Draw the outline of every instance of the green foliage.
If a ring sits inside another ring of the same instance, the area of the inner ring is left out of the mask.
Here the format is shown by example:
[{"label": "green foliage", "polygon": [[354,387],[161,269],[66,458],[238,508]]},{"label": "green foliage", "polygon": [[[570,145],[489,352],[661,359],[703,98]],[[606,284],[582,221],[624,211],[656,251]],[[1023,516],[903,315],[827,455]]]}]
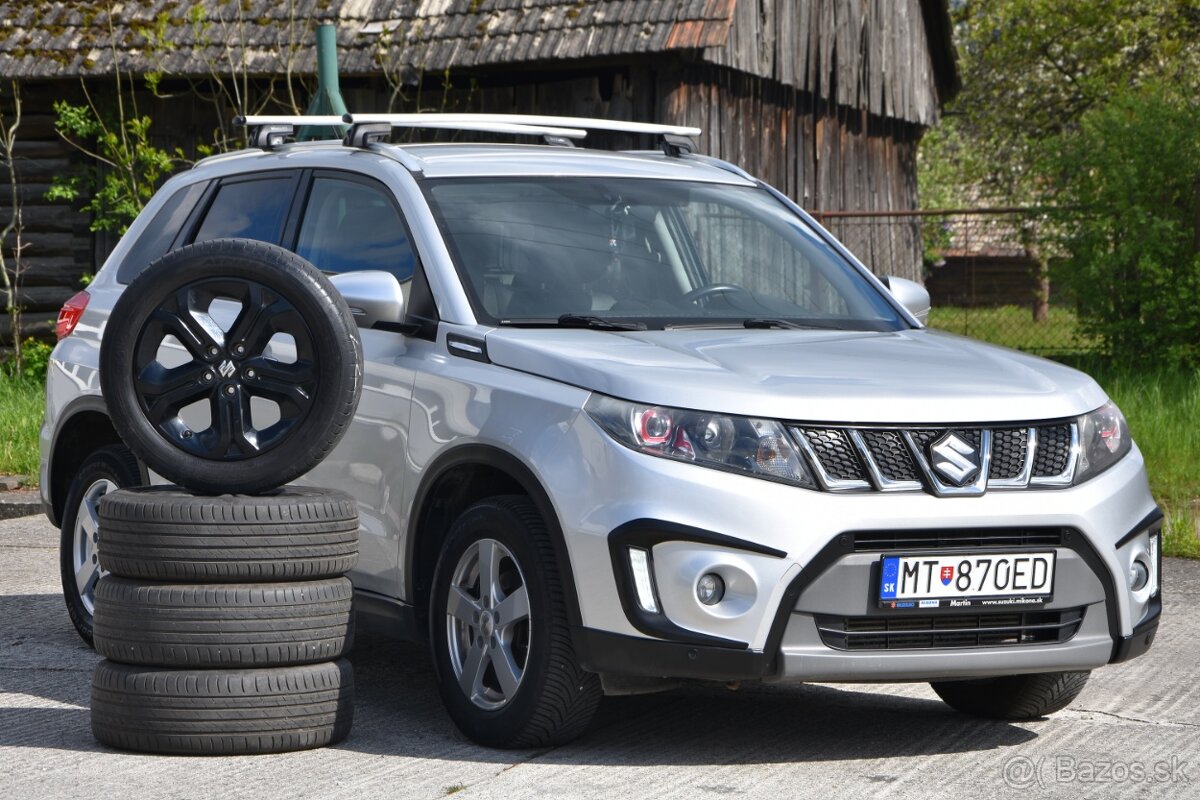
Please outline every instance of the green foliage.
[{"label": "green foliage", "polygon": [[87,195],[87,199],[81,208],[92,213],[91,229],[124,231],[153,195],[161,180],[172,172],[178,164],[187,160],[179,147],[171,152],[155,146],[150,141],[151,120],[148,116],[104,117],[91,105],[74,105],[65,101],[55,101],[56,129],[67,140],[92,157],[95,163],[83,182],[79,176],[56,176],[46,195],[48,199],[74,202]]},{"label": "green foliage", "polygon": [[1057,0],[970,0],[955,5],[955,29],[963,89],[948,112],[944,131],[929,140],[930,154],[937,152],[943,175],[926,166],[922,190],[930,195],[954,191],[952,186],[982,186],[983,194],[1013,202],[1038,202],[1057,188],[1046,180],[1044,157],[1056,139],[1075,130],[1084,114],[1118,94],[1156,80],[1176,86],[1182,95],[1195,95],[1200,86],[1200,0],[1089,0],[1080,3]]},{"label": "green foliage", "polygon": [[1149,355],[1168,365],[1200,365],[1200,188],[1200,106],[1193,99],[1179,96],[1174,87],[1147,86],[1120,94],[1082,115],[1078,131],[1062,139],[1058,150],[1046,157],[1053,163],[1059,209],[1055,234],[1068,257],[1054,278],[1074,297],[1084,333],[1098,336],[1119,363],[1135,364]]},{"label": "green foliage", "polygon": [[917,162],[923,205],[1035,205],[1048,212],[1024,226],[1022,244],[1057,266],[1051,273],[1060,295],[1074,299],[1083,335],[1100,341],[1119,362],[1134,363],[1149,356],[1174,364],[1200,363],[1200,323],[1194,310],[1200,300],[1200,222],[1197,218],[1200,169],[1196,99],[1200,94],[1200,0],[966,0],[954,9],[963,90],[947,112],[942,128],[925,138]]},{"label": "green foliage", "polygon": [[0,437],[0,474],[20,474],[35,477],[38,473],[39,453],[38,434],[42,419],[44,404],[44,384],[40,381],[10,374],[7,370],[0,369],[0,429],[6,433]]},{"label": "green foliage", "polygon": [[45,381],[48,366],[53,347],[45,342],[31,338],[26,338],[22,344],[21,349],[21,364],[20,377],[40,383]]}]

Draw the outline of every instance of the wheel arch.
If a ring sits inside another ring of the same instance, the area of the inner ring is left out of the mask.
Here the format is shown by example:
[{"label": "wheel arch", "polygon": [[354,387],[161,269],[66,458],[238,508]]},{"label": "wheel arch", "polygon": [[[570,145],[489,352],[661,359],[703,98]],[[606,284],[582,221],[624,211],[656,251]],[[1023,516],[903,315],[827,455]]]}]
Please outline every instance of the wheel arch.
[{"label": "wheel arch", "polygon": [[442,454],[427,468],[414,497],[405,544],[403,571],[408,600],[415,609],[418,630],[424,632],[429,600],[429,590],[441,545],[455,519],[470,506],[486,497],[508,494],[520,494],[529,497],[541,515],[551,536],[558,567],[562,578],[569,623],[574,626],[581,624],[577,590],[561,524],[548,493],[530,468],[515,455],[491,445],[469,444],[456,447]]},{"label": "wheel arch", "polygon": [[[61,523],[67,493],[73,478],[85,460],[99,448],[112,445],[124,445],[109,417],[103,399],[97,395],[88,395],[75,399],[64,409],[51,444],[48,468],[50,504],[48,510],[49,519],[57,528]],[[139,460],[138,465],[144,482],[149,482],[145,466]]]}]

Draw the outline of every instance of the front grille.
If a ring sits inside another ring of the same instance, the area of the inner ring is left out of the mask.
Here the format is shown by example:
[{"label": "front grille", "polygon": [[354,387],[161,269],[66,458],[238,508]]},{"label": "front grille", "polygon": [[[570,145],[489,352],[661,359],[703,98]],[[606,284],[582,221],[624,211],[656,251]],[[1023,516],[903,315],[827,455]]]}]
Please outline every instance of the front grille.
[{"label": "front grille", "polygon": [[1026,429],[993,430],[989,478],[1013,479],[1022,475],[1027,455],[1028,433]]},{"label": "front grille", "polygon": [[[791,429],[822,488],[829,491],[924,491],[937,495],[981,494],[988,489],[1018,489],[1033,486],[1069,486],[1075,467],[1075,443],[1078,436],[1073,422],[989,429],[980,427],[846,428],[798,426]],[[947,471],[944,462],[939,469],[934,450],[948,433],[969,446],[977,468],[983,466],[985,447],[988,465],[987,476],[968,468],[956,475]]]},{"label": "front grille", "polygon": [[842,430],[834,429],[821,429],[809,428],[802,431],[829,478],[839,481],[866,481],[866,475],[853,447]]},{"label": "front grille", "polygon": [[818,615],[815,619],[823,644],[833,649],[854,651],[862,650],[933,649],[976,647],[999,647],[1066,642],[1077,633],[1082,623],[1085,607],[1064,610],[1010,611],[967,614],[951,613],[932,615],[879,615],[856,617],[837,617]]},{"label": "front grille", "polygon": [[874,457],[880,471],[889,481],[919,481],[919,473],[907,446],[899,433],[891,430],[864,430],[862,433],[864,441]]},{"label": "front grille", "polygon": [[852,534],[854,552],[877,552],[931,550],[951,550],[993,548],[1058,547],[1064,544],[1064,531],[1059,528],[999,528],[991,529],[884,531],[862,531]]},{"label": "front grille", "polygon": [[1038,442],[1037,454],[1034,460],[1033,477],[1049,477],[1059,475],[1063,473],[1070,458],[1071,429],[1068,424],[1056,425],[1037,428]]}]

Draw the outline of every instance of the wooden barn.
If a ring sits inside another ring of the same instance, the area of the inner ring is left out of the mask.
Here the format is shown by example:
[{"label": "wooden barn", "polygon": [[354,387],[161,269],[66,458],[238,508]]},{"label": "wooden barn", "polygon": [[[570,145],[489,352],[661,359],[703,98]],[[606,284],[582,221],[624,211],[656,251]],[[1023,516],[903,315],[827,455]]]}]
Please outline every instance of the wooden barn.
[{"label": "wooden barn", "polygon": [[[116,78],[156,76],[157,96],[140,90],[139,112],[151,116],[153,143],[195,154],[197,144],[231,135],[229,120],[242,109],[290,112],[307,104],[315,70],[314,28],[322,22],[336,23],[342,94],[352,111],[439,110],[585,115],[692,125],[702,128],[699,151],[735,162],[813,210],[903,211],[917,208],[916,143],[958,87],[946,0],[344,0],[243,0],[148,0],[135,4],[96,0],[30,3],[0,1],[0,80],[5,88],[0,106],[10,118],[10,83],[16,81],[25,104],[15,154],[24,214],[25,318],[31,332],[46,333],[57,308],[103,260],[115,242],[113,233],[92,233],[88,216],[43,199],[53,177],[88,169],[90,161],[55,134],[52,103],[59,98],[82,103],[86,93],[101,108],[112,108]],[[887,249],[851,239],[848,243],[876,271],[921,280],[920,230],[898,226]],[[0,213],[9,214],[7,175],[0,175]]]}]

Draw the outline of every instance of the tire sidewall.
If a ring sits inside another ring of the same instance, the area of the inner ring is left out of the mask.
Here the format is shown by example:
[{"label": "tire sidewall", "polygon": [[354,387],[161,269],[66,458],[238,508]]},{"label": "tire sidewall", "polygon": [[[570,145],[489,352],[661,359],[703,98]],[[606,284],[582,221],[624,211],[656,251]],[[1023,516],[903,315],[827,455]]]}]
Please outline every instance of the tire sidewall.
[{"label": "tire sidewall", "polygon": [[[554,622],[545,564],[541,563],[521,521],[511,510],[497,503],[486,501],[467,510],[453,525],[439,559],[431,589],[429,622],[433,661],[443,702],[455,722],[474,740],[492,746],[505,746],[524,730],[534,715],[550,668],[550,639]],[[507,547],[517,561],[527,588],[530,612],[529,652],[524,673],[515,697],[499,709],[489,711],[476,706],[460,689],[450,660],[446,616],[449,584],[460,559],[472,544],[484,538],[494,539]]]},{"label": "tire sidewall", "polygon": [[100,515],[107,545],[101,554],[101,566],[116,576],[138,580],[192,583],[266,583],[339,577],[352,570],[358,561],[359,521],[356,502],[341,490],[288,486],[258,495],[201,495],[172,486],[155,486],[109,493],[101,504]]},{"label": "tire sidewall", "polygon": [[[347,392],[352,394],[350,416],[361,389],[362,353],[356,325],[345,301],[324,275],[297,255],[273,245],[245,240],[219,239],[185,247],[167,254],[144,270],[115,303],[103,336],[100,355],[100,385],[115,428],[123,440],[154,471],[179,484],[202,491],[249,488],[254,491],[285,484],[313,465],[313,451],[331,449],[328,437],[344,433]],[[288,437],[260,455],[237,461],[210,460],[187,454],[162,436],[142,411],[134,385],[134,358],[144,323],[166,297],[188,284],[217,277],[251,280],[270,288],[292,304],[311,330],[318,366],[314,401],[305,416]]]},{"label": "tire sidewall", "polygon": [[76,586],[73,560],[75,543],[74,538],[75,528],[82,499],[87,489],[99,480],[108,479],[119,488],[127,488],[141,483],[141,475],[132,472],[132,466],[123,459],[114,446],[100,449],[85,459],[69,486],[63,510],[60,532],[60,575],[64,599],[72,622],[79,634],[90,647],[93,643],[93,616],[83,604]]}]

